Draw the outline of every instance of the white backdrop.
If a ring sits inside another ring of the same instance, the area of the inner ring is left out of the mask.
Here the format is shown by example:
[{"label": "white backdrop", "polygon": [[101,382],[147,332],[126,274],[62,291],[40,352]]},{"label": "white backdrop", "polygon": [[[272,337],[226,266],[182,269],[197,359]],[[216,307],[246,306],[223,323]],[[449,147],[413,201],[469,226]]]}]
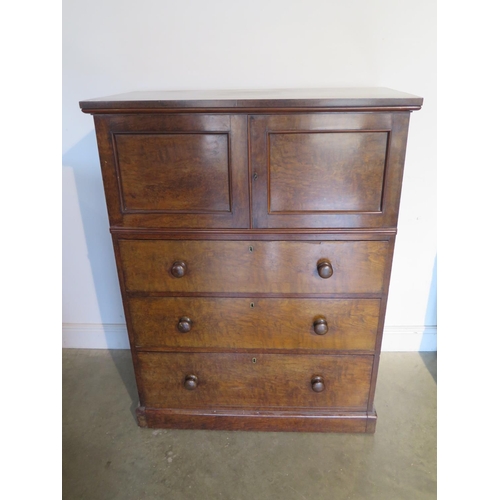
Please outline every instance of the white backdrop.
[{"label": "white backdrop", "polygon": [[248,3],[235,0],[203,1],[144,0],[139,3],[128,0],[65,0],[63,10],[63,347],[127,347],[123,313],[109,232],[92,117],[79,111],[79,100],[137,90],[298,88],[383,86],[424,97],[423,108],[411,116],[399,225],[386,320],[384,350],[435,350],[436,343],[436,1],[372,0],[331,1],[257,0]]}]

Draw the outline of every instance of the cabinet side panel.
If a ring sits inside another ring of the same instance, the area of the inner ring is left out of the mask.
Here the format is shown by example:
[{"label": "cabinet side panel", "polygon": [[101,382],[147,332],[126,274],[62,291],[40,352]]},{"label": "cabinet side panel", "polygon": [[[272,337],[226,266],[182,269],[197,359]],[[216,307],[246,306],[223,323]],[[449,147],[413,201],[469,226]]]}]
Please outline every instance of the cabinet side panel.
[{"label": "cabinet side panel", "polygon": [[380,356],[383,334],[388,297],[394,250],[396,236],[393,236],[388,243],[389,250],[388,261],[384,274],[383,283],[383,291],[380,303],[380,310],[375,349],[375,353],[370,387],[370,391],[368,405],[368,411],[374,411],[374,401]]},{"label": "cabinet side panel", "polygon": [[139,366],[139,362],[136,347],[136,342],[133,327],[132,317],[126,291],[125,284],[119,241],[117,237],[113,236],[113,244],[119,281],[122,300],[130,346],[139,400],[139,405],[142,405],[144,401],[144,393],[142,380]]}]

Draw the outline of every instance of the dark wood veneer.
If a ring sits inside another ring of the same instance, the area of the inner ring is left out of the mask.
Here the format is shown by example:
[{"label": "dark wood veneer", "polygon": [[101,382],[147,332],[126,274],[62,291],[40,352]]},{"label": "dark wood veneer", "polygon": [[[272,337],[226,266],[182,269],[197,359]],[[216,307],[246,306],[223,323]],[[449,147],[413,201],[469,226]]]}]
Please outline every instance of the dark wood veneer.
[{"label": "dark wood veneer", "polygon": [[140,427],[322,432],[374,432],[377,417],[373,406],[396,232],[410,112],[421,108],[422,98],[388,89],[286,89],[271,91],[213,91],[139,92],[80,102],[82,111],[94,115],[108,213],[140,402],[136,417]]},{"label": "dark wood veneer", "polygon": [[[125,283],[127,292],[141,291],[150,292],[168,291],[172,292],[277,293],[382,293],[384,272],[388,263],[389,245],[387,241],[272,241],[258,242],[223,241],[143,240],[120,240],[120,251],[125,270]],[[318,274],[318,262],[328,258],[334,271],[330,278],[324,279]],[[187,268],[182,278],[172,275],[171,268],[175,262],[184,262]]]},{"label": "dark wood veneer", "polygon": [[[139,352],[138,357],[145,387],[144,400],[145,407],[160,408],[240,408],[244,407],[277,409],[286,407],[303,408],[334,408],[347,411],[364,411],[367,406],[373,357],[368,355],[345,356],[269,354],[223,353],[149,353]],[[317,375],[324,379],[325,390],[319,393],[312,390],[311,381]],[[184,384],[186,375],[195,375],[198,381],[196,389],[186,391]]]},{"label": "dark wood veneer", "polygon": [[[353,350],[374,351],[379,318],[380,301],[376,299],[331,299],[287,298],[178,297],[130,297],[129,302],[132,328],[136,346],[145,349],[159,346],[166,350],[173,347],[183,348],[217,348],[223,351],[230,349],[279,349],[297,352],[304,349],[328,351]],[[314,325],[319,318],[327,325],[327,333],[317,335]],[[190,318],[189,329],[182,322],[182,332],[178,327],[181,318]]]},{"label": "dark wood veneer", "polygon": [[376,412],[362,412],[314,411],[279,411],[223,410],[203,410],[163,409],[139,407],[136,412],[139,426],[153,428],[198,429],[245,431],[316,432],[357,433],[375,433]]},{"label": "dark wood veneer", "polygon": [[221,109],[235,111],[262,109],[268,112],[287,111],[302,108],[318,110],[333,109],[351,110],[356,109],[420,109],[423,98],[386,88],[325,88],[323,89],[284,89],[262,90],[199,90],[177,91],[140,91],[81,101],[80,106],[84,112],[94,113],[114,111],[145,111],[149,112],[175,110],[202,112]]},{"label": "dark wood veneer", "polygon": [[139,228],[249,228],[249,203],[247,181],[247,168],[246,117],[238,115],[173,115],[129,114],[117,115],[99,114],[94,117],[110,224],[112,227]]},{"label": "dark wood veneer", "polygon": [[113,134],[117,167],[122,199],[121,213],[184,213],[231,212],[230,198],[231,194],[228,133],[180,133],[158,134],[158,133]]},{"label": "dark wood veneer", "polygon": [[[252,200],[253,228],[387,228],[396,227],[402,178],[409,114],[351,112],[335,114],[303,114],[251,116],[249,128],[250,138],[250,163],[252,170]],[[316,140],[314,156],[311,151]]]},{"label": "dark wood veneer", "polygon": [[[382,203],[382,191],[385,168],[388,138],[388,132],[341,131],[329,132],[274,132],[268,134],[269,213],[296,213],[361,212],[380,212]],[[364,197],[359,196],[359,192],[364,192]]]}]

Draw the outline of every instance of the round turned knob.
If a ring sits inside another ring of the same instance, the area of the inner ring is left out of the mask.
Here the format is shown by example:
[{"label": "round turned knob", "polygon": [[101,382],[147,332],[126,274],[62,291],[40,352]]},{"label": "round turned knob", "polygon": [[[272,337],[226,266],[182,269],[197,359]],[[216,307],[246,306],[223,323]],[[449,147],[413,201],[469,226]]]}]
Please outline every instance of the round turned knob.
[{"label": "round turned knob", "polygon": [[187,267],[184,261],[175,261],[172,266],[171,271],[172,275],[177,278],[180,278],[184,276],[187,270]]},{"label": "round turned knob", "polygon": [[182,333],[186,333],[190,331],[192,326],[192,321],[190,318],[186,317],[181,317],[178,322],[177,326],[178,330]]},{"label": "round turned knob", "polygon": [[198,378],[194,375],[186,375],[184,383],[184,387],[188,390],[195,390],[198,384]]},{"label": "round turned knob", "polygon": [[327,322],[325,318],[319,318],[315,320],[313,324],[314,328],[314,332],[318,335],[323,335],[327,333],[328,331],[328,326]]},{"label": "round turned knob", "polygon": [[327,259],[323,259],[319,261],[318,260],[317,267],[318,273],[321,278],[326,279],[331,277],[333,273],[333,268],[331,262]]},{"label": "round turned knob", "polygon": [[321,392],[325,389],[324,378],[320,376],[316,376],[312,378],[311,383],[313,391],[317,392]]}]

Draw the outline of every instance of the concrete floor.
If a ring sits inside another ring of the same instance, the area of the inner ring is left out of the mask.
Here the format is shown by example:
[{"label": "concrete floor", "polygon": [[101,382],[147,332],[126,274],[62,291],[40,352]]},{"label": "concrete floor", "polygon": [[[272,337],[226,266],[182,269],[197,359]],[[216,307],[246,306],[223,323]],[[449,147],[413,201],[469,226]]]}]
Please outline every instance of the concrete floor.
[{"label": "concrete floor", "polygon": [[436,353],[382,353],[375,405],[379,417],[376,434],[270,433],[211,431],[153,430],[137,428],[133,414],[137,401],[130,351],[74,350],[63,350],[63,499],[114,500],[191,500],[217,499],[230,500],[321,500],[326,499],[399,500],[436,499]]}]

